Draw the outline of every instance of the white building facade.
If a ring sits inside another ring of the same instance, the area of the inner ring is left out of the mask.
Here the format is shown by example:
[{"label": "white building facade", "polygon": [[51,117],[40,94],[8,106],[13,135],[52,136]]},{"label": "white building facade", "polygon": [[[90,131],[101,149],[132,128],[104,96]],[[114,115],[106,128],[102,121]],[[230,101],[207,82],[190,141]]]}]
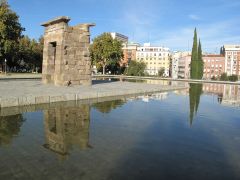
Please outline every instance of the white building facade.
[{"label": "white building facade", "polygon": [[182,52],[180,51],[176,51],[172,53],[172,68],[171,66],[172,70],[172,77],[173,79],[177,79],[178,78],[179,66],[179,62],[180,58],[187,56],[191,54],[191,52],[187,51]]},{"label": "white building facade", "polygon": [[137,48],[136,56],[136,60],[139,62],[143,62],[147,65],[146,66],[145,72],[149,74],[150,75],[158,75],[159,70],[164,69],[164,73],[163,76],[168,77],[169,77],[170,56],[170,52],[169,48],[158,46],[151,46],[151,44],[149,43],[145,43],[144,46],[141,46]]},{"label": "white building facade", "polygon": [[224,45],[225,61],[225,71],[227,74],[228,75],[238,75],[239,77],[240,73],[239,69],[240,61],[239,56],[238,56],[240,52],[240,45]]}]

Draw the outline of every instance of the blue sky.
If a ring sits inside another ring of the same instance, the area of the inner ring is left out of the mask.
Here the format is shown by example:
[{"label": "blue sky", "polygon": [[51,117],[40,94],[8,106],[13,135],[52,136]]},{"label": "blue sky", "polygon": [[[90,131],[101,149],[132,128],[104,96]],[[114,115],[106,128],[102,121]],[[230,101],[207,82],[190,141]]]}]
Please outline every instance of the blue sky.
[{"label": "blue sky", "polygon": [[55,17],[64,15],[72,18],[70,25],[74,25],[86,22],[92,22],[96,23],[96,27],[92,28],[91,32],[92,34],[91,39],[104,32],[118,32],[127,35],[131,41],[142,43],[147,42],[157,45],[161,45],[169,47],[173,50],[186,50],[191,49],[194,26],[197,27],[199,35],[201,39],[204,51],[213,52],[219,52],[219,48],[224,44],[240,44],[240,0],[201,0],[197,1],[189,0],[103,0],[9,0],[10,7],[19,15],[22,26],[26,28],[26,34],[33,38],[37,38],[42,35],[44,30],[39,24]]}]

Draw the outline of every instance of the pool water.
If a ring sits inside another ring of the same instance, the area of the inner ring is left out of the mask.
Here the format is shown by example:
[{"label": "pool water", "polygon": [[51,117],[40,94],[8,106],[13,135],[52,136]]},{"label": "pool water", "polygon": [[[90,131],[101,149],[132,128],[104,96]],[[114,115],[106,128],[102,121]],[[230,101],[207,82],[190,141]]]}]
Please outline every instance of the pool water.
[{"label": "pool water", "polygon": [[111,100],[96,102],[81,102],[63,103],[55,105],[50,105],[34,112],[14,112],[10,110],[1,110],[0,125],[0,179],[54,179],[59,180],[64,179],[110,179],[184,179],[240,179],[240,87],[227,85],[197,84],[191,84],[187,90],[117,98]]}]

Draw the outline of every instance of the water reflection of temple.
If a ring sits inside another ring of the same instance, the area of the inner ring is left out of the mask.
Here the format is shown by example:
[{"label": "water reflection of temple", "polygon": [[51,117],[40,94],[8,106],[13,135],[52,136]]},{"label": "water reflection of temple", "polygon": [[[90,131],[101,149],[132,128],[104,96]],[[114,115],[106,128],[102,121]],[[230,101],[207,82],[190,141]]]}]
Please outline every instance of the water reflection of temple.
[{"label": "water reflection of temple", "polygon": [[89,134],[90,112],[90,105],[81,105],[77,107],[60,107],[49,109],[44,111],[44,119],[46,142],[43,146],[58,154],[62,157],[66,156],[75,147],[79,149],[85,149],[89,147]]}]

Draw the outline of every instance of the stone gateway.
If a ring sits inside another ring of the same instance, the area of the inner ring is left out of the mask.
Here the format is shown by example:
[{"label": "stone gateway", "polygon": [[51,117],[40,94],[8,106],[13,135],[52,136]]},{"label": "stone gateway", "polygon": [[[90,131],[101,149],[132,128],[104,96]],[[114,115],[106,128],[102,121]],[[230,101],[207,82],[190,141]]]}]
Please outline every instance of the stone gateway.
[{"label": "stone gateway", "polygon": [[89,30],[91,26],[95,26],[95,24],[80,24],[73,27],[68,26],[68,22],[71,21],[69,17],[62,16],[42,24],[45,28],[44,41],[43,60],[42,75],[42,80],[45,85],[51,83],[57,85],[61,85],[66,86],[71,85],[92,85],[91,74],[91,65],[89,49],[90,41],[90,34]]}]

